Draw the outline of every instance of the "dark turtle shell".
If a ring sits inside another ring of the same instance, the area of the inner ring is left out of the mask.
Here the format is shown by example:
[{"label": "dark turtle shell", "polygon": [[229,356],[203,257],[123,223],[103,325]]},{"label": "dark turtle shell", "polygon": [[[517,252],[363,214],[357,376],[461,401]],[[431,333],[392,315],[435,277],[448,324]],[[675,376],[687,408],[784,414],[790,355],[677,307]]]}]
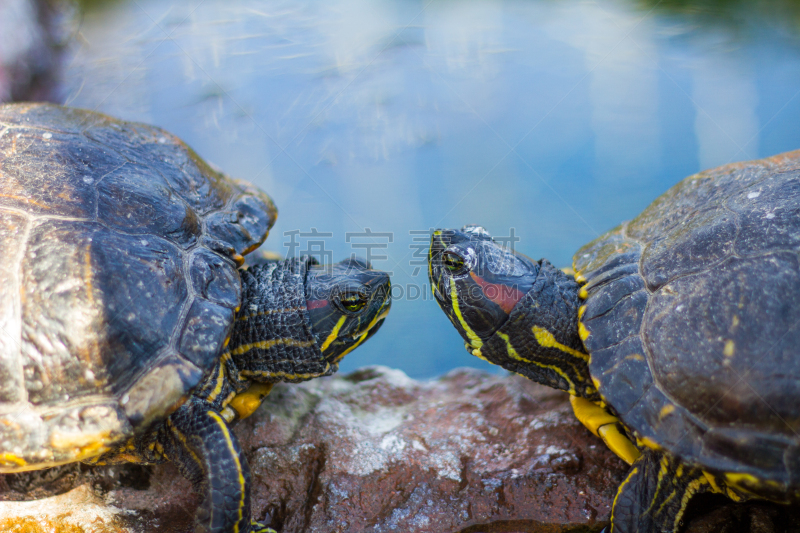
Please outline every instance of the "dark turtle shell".
[{"label": "dark turtle shell", "polygon": [[644,445],[663,448],[687,461],[721,474],[732,484],[780,500],[800,491],[800,233],[800,150],[762,160],[725,166],[686,178],[649,206],[642,214],[580,249],[573,259],[578,281],[586,280],[580,294],[586,301],[581,311],[582,337],[591,355],[590,372],[603,399]]},{"label": "dark turtle shell", "polygon": [[30,469],[92,457],[165,416],[184,400],[219,354],[228,336],[241,293],[237,262],[263,242],[278,213],[268,196],[246,183],[235,181],[212,169],[180,140],[159,128],[121,121],[96,113],[46,104],[0,105],[0,299],[0,471]]}]

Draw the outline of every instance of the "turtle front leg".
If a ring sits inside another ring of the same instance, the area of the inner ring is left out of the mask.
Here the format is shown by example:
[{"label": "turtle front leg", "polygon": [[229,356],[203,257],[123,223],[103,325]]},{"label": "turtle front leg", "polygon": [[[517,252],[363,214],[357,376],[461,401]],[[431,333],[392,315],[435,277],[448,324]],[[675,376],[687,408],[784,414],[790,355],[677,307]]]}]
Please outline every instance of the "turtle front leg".
[{"label": "turtle front leg", "polygon": [[220,413],[209,403],[196,398],[191,398],[168,418],[164,446],[170,459],[175,463],[182,475],[190,481],[202,499],[195,516],[195,533],[276,533],[271,529],[251,520],[250,499],[251,478],[248,464],[237,439]]},{"label": "turtle front leg", "polygon": [[614,501],[611,519],[611,533],[672,533],[677,531],[690,499],[697,493],[717,492],[701,469],[681,463],[669,454],[645,449],[638,459],[634,461],[627,477],[620,486]]}]

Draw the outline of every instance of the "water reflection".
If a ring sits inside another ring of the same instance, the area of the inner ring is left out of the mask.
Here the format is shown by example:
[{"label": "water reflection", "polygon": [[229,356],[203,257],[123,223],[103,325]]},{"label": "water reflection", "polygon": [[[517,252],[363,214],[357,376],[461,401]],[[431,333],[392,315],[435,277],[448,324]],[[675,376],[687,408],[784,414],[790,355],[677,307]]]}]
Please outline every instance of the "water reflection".
[{"label": "water reflection", "polygon": [[[479,222],[496,235],[509,235],[513,227],[521,252],[565,266],[578,246],[634,215],[681,177],[705,168],[800,147],[800,54],[800,40],[779,21],[756,17],[745,20],[747,32],[721,24],[701,25],[694,11],[683,12],[626,2],[331,0],[327,2],[122,0],[88,10],[81,28],[81,42],[68,69],[63,98],[71,104],[160,125],[182,137],[202,155],[231,174],[256,182],[273,196],[282,213],[266,246],[283,253],[294,237],[298,251],[325,249],[334,260],[373,248],[375,267],[393,271],[393,284],[404,291],[379,335],[344,361],[343,370],[377,362],[400,368],[417,378],[435,375],[455,366],[483,364],[465,352],[460,338],[430,297],[424,264],[425,233],[429,228]],[[358,237],[366,229],[392,237]],[[308,236],[313,228],[330,236]]]}]

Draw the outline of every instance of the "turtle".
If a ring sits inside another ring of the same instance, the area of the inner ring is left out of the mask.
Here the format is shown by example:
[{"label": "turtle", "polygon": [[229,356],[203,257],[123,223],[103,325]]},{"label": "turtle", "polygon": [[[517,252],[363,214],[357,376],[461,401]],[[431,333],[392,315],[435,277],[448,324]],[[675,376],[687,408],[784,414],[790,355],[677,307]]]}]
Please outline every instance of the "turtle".
[{"label": "turtle", "polygon": [[636,217],[578,249],[571,269],[557,269],[545,259],[537,261],[495,242],[481,225],[433,231],[429,255],[429,274],[433,296],[463,338],[469,353],[542,384],[568,392],[577,418],[631,467],[613,501],[610,530],[615,533],[676,532],[693,495],[716,492],[737,502],[756,498],[786,504],[800,503],[800,150],[754,161],[731,164],[689,176],[667,191]]},{"label": "turtle", "polygon": [[371,337],[385,320],[391,304],[389,275],[354,257],[333,265],[321,265],[308,257],[263,262],[246,268],[244,255],[262,245],[278,214],[270,197],[247,182],[232,179],[212,168],[176,137],[159,128],[58,105],[33,103],[0,105],[0,247],[3,259],[0,277],[0,473],[34,470],[81,461],[96,464],[173,462],[202,498],[194,519],[196,532],[241,533],[273,531],[251,519],[249,466],[231,426],[254,411],[276,382],[297,382],[334,373],[341,358]]}]

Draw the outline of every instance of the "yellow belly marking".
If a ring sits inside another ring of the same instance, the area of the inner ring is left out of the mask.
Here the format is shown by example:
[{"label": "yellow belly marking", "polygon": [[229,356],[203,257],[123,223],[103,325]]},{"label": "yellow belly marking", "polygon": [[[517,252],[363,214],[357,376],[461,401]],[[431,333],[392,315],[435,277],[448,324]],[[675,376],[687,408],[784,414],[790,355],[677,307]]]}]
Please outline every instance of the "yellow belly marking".
[{"label": "yellow belly marking", "polygon": [[5,466],[16,466],[21,467],[27,465],[27,462],[22,458],[14,454],[10,453],[2,453],[0,456],[0,465]]}]

